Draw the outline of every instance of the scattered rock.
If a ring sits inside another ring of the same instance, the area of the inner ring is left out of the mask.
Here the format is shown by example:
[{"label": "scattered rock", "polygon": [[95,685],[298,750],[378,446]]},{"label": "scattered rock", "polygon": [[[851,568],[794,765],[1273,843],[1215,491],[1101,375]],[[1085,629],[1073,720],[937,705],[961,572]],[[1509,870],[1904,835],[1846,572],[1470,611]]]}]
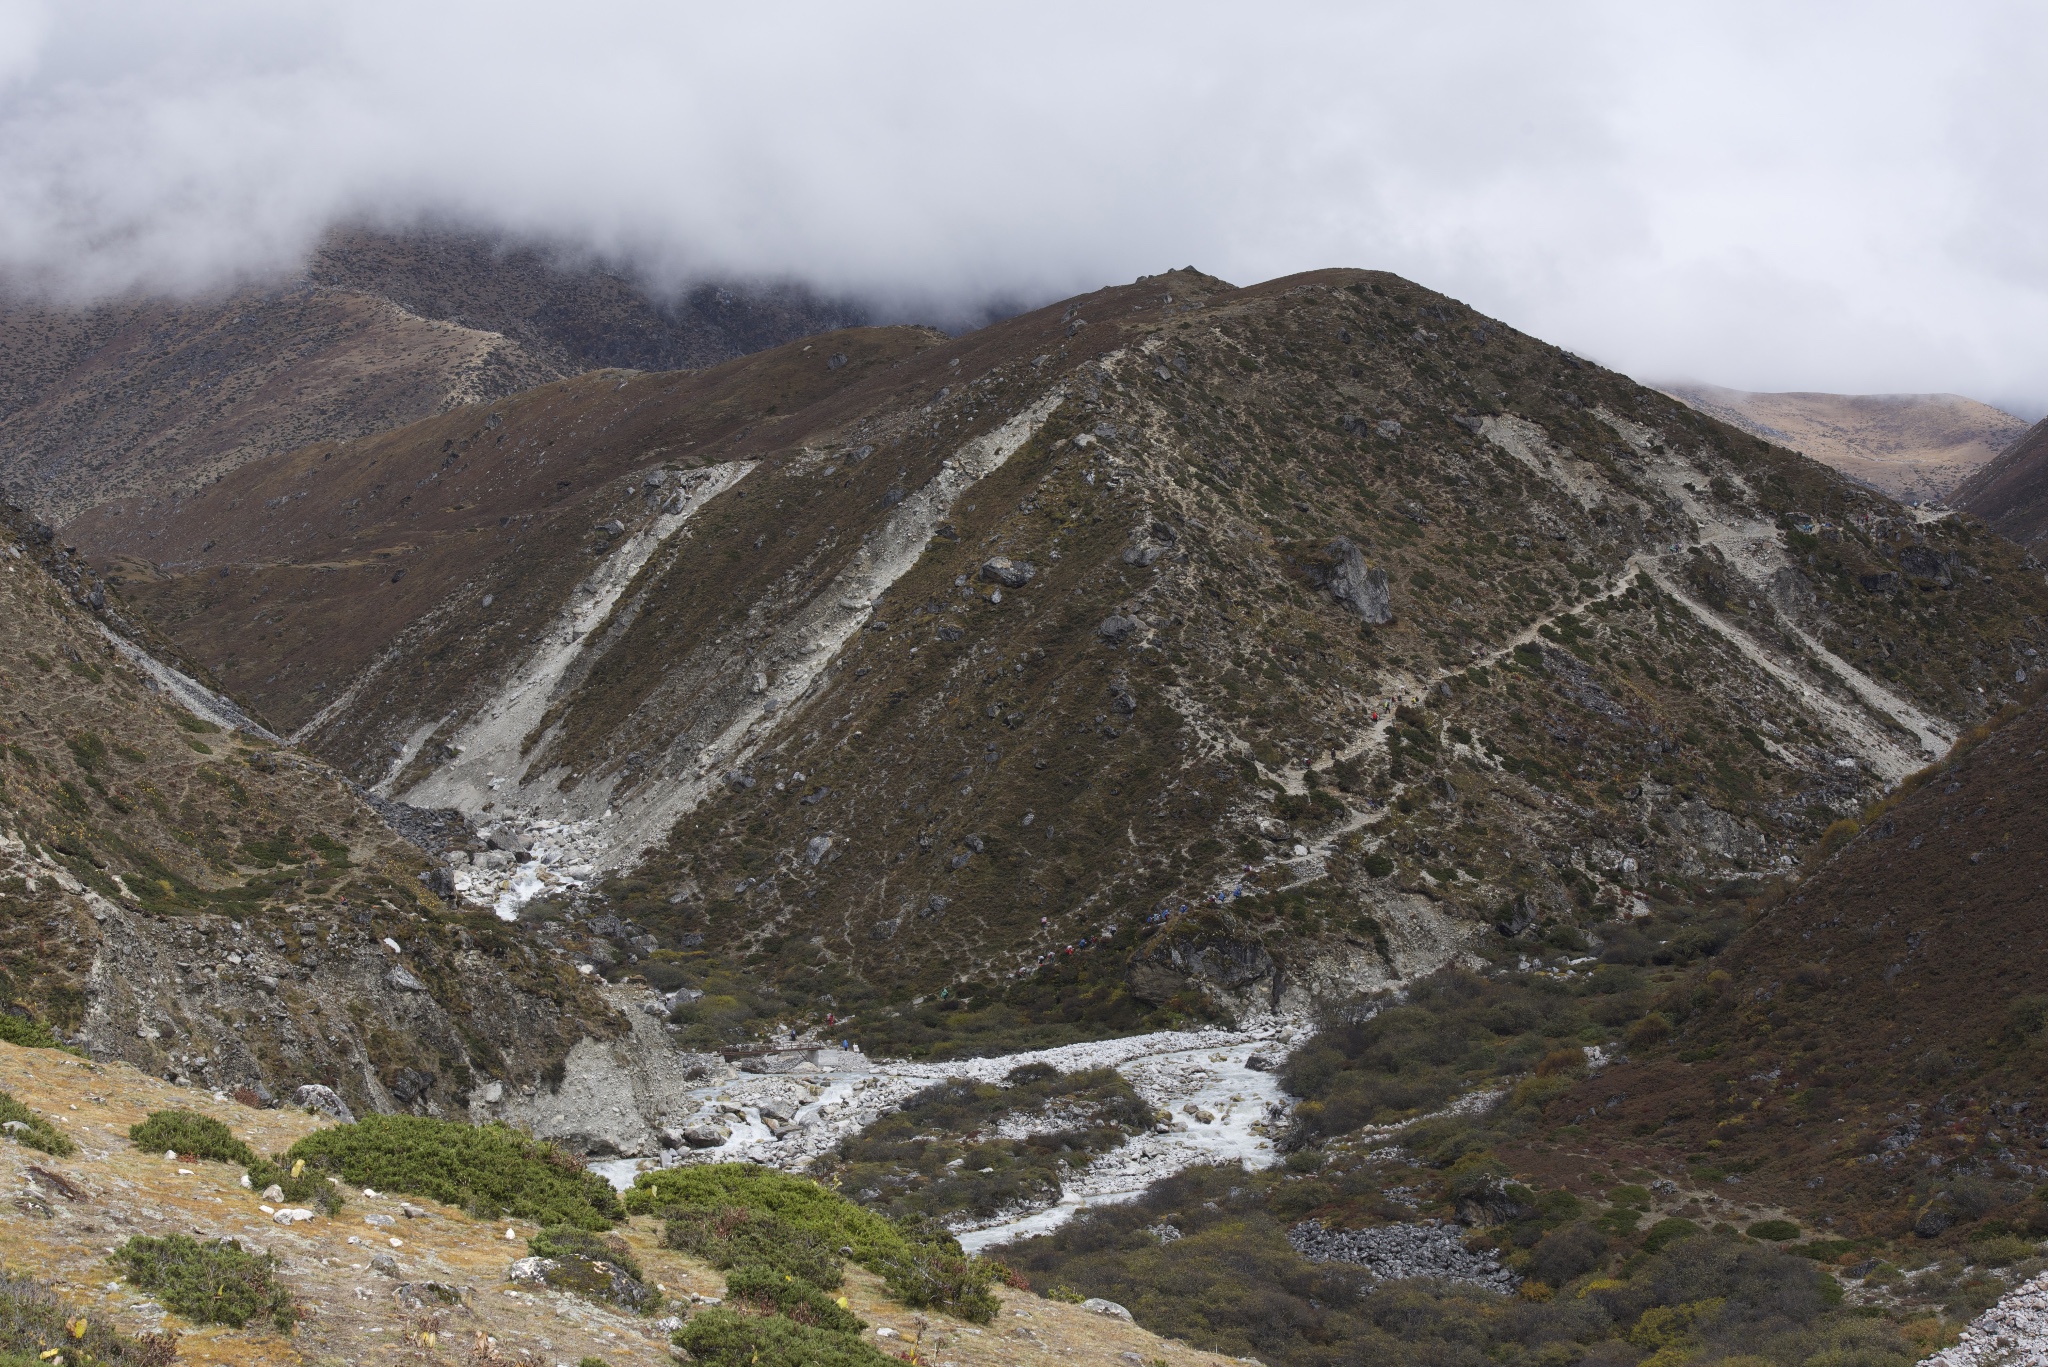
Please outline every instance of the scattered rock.
[{"label": "scattered rock", "polygon": [[724,1126],[713,1124],[696,1124],[684,1128],[680,1135],[684,1145],[693,1149],[705,1149],[723,1146],[731,1138],[731,1131]]},{"label": "scattered rock", "polygon": [[980,568],[980,576],[983,581],[998,584],[1004,587],[1019,588],[1027,584],[1037,573],[1035,566],[1028,562],[1014,562],[1006,557],[996,556],[985,561]]},{"label": "scattered rock", "polygon": [[384,980],[387,985],[397,990],[409,992],[424,992],[428,989],[423,982],[401,965],[394,965],[385,975]]},{"label": "scattered rock", "polygon": [[1083,1308],[1099,1314],[1134,1323],[1134,1319],[1130,1311],[1118,1303],[1101,1298],[1088,1298],[1082,1302]]},{"label": "scattered rock", "polygon": [[1137,618],[1116,614],[1108,617],[1098,626],[1098,634],[1105,640],[1114,645],[1120,645],[1144,627]]},{"label": "scattered rock", "polygon": [[292,1092],[292,1104],[306,1109],[319,1111],[332,1116],[343,1123],[352,1123],[355,1118],[345,1101],[331,1087],[318,1083],[301,1085]]},{"label": "scattered rock", "polygon": [[506,1275],[508,1280],[519,1283],[546,1285],[548,1273],[559,1267],[555,1260],[537,1257],[526,1257],[511,1262]]}]

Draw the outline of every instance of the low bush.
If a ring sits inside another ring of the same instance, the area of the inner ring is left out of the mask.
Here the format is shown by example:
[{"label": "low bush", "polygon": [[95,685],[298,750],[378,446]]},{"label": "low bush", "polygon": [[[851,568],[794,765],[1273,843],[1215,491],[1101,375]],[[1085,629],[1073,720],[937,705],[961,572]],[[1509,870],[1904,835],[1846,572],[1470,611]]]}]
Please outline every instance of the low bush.
[{"label": "low bush", "polygon": [[560,1224],[545,1227],[528,1240],[529,1252],[538,1257],[559,1259],[576,1257],[611,1263],[637,1281],[645,1281],[644,1272],[624,1240],[615,1235],[608,1235],[574,1226]]},{"label": "low bush", "polygon": [[130,1138],[140,1150],[153,1153],[176,1152],[179,1156],[235,1163],[248,1167],[258,1163],[257,1155],[221,1121],[189,1111],[155,1111],[145,1121],[131,1127]]},{"label": "low bush", "polygon": [[859,1334],[867,1325],[846,1307],[843,1297],[833,1298],[823,1289],[806,1280],[755,1266],[735,1269],[726,1278],[725,1298],[747,1305],[763,1313],[780,1313],[800,1323],[841,1333]]},{"label": "low bush", "polygon": [[1769,1219],[1751,1223],[1745,1231],[1750,1237],[1760,1240],[1775,1242],[1789,1242],[1800,1237],[1800,1228],[1795,1222],[1784,1219]]},{"label": "low bush", "polygon": [[693,1361],[711,1367],[897,1367],[896,1361],[852,1335],[802,1324],[784,1315],[757,1316],[742,1314],[720,1307],[698,1313],[674,1335],[674,1342],[688,1353]]},{"label": "low bush", "polygon": [[[1190,1170],[1156,1184],[1132,1202],[1091,1207],[1053,1233],[1012,1244],[1005,1255],[1037,1282],[1119,1302],[1146,1328],[1213,1354],[1256,1358],[1272,1367],[1451,1367],[1457,1363],[1498,1367],[1624,1367],[1638,1363],[1724,1362],[1787,1367],[1909,1367],[1917,1355],[1891,1324],[1840,1305],[1840,1286],[1810,1261],[1727,1234],[1667,1229],[1662,1251],[1606,1250],[1601,1232],[1569,1220],[1523,1245],[1511,1227],[1492,1231],[1502,1258],[1536,1283],[1537,1273],[1559,1278],[1547,1300],[1507,1297],[1476,1287],[1419,1279],[1376,1281],[1363,1269],[1339,1262],[1311,1263],[1288,1245],[1289,1225],[1348,1200],[1341,1179],[1248,1173],[1234,1164]],[[1388,1202],[1380,1219],[1412,1223],[1421,1212]],[[1387,1180],[1367,1162],[1356,1169],[1361,1183]],[[1555,1193],[1531,1192],[1530,1209],[1544,1210]],[[1416,1180],[1409,1169],[1396,1180],[1412,1191]]]},{"label": "low bush", "polygon": [[148,1335],[138,1339],[122,1335],[105,1322],[89,1313],[81,1314],[64,1306],[47,1288],[31,1280],[0,1271],[0,1363],[39,1367],[61,1356],[68,1367],[168,1367],[176,1357],[175,1336]]},{"label": "low bush", "polygon": [[39,1021],[5,1012],[0,1012],[0,1041],[26,1048],[57,1048],[61,1046],[49,1026]]},{"label": "low bush", "polygon": [[903,1253],[908,1244],[899,1226],[880,1214],[864,1209],[813,1181],[749,1164],[705,1164],[641,1174],[622,1198],[627,1212],[663,1215],[690,1209],[715,1211],[733,1207],[771,1214],[830,1249],[851,1247],[853,1260],[865,1266],[882,1255]]},{"label": "low bush", "polygon": [[882,1275],[890,1294],[910,1309],[935,1308],[976,1323],[989,1324],[1000,1307],[992,1288],[1008,1276],[1007,1269],[992,1261],[962,1254],[955,1244],[923,1243],[911,1247],[903,1254],[884,1257],[868,1267]]},{"label": "low bush", "polygon": [[47,1119],[21,1103],[6,1091],[0,1091],[0,1129],[21,1145],[60,1157],[68,1156],[75,1152],[74,1142]]},{"label": "low bush", "polygon": [[621,1214],[617,1195],[603,1178],[586,1170],[580,1161],[501,1123],[478,1126],[418,1116],[372,1115],[358,1121],[314,1131],[279,1157],[284,1165],[304,1159],[309,1169],[332,1174],[351,1184],[424,1197],[462,1207],[481,1218],[517,1217],[543,1225],[566,1225],[589,1230],[608,1230]]},{"label": "low bush", "polygon": [[691,1253],[722,1271],[744,1266],[763,1268],[775,1275],[796,1278],[825,1289],[837,1288],[843,1281],[842,1261],[817,1237],[769,1212],[731,1206],[715,1209],[691,1209],[670,1213],[664,1229],[663,1246]]},{"label": "low bush", "polygon": [[998,1309],[992,1286],[1009,1274],[999,1264],[965,1255],[956,1241],[929,1224],[900,1224],[856,1205],[816,1183],[752,1165],[726,1164],[697,1166],[641,1175],[624,1197],[627,1210],[668,1216],[664,1240],[724,1267],[761,1267],[827,1288],[838,1285],[837,1248],[883,1278],[891,1294],[911,1308],[936,1308],[979,1323],[987,1323]]},{"label": "low bush", "polygon": [[111,1257],[133,1284],[156,1295],[168,1309],[196,1323],[218,1323],[240,1328],[255,1319],[268,1319],[280,1332],[292,1333],[298,1313],[290,1295],[276,1277],[277,1265],[273,1256],[248,1253],[233,1239],[202,1242],[181,1234],[161,1237],[131,1236]]},{"label": "low bush", "polygon": [[[1459,1093],[1494,1079],[1527,1077],[1510,1095],[1503,1113],[1533,1119],[1544,1103],[1571,1086],[1570,1078],[1583,1069],[1582,1043],[1641,1030],[1653,1012],[1639,972],[1627,965],[1604,965],[1584,979],[1568,983],[1516,973],[1484,977],[1461,968],[1445,969],[1408,985],[1399,996],[1382,998],[1368,1016],[1352,1012],[1331,1017],[1288,1058],[1281,1075],[1286,1090],[1302,1099],[1295,1112],[1302,1139],[1326,1140],[1369,1124],[1395,1123],[1441,1106]],[[1663,1018],[1646,1028],[1654,1035]]]}]

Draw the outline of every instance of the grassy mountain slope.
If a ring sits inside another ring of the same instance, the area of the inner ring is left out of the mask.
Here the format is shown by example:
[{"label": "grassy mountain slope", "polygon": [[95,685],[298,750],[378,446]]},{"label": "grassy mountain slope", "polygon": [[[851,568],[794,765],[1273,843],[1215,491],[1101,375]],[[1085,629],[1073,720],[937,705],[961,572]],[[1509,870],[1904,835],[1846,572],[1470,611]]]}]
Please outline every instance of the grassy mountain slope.
[{"label": "grassy mountain slope", "polygon": [[[225,1089],[329,1084],[358,1108],[458,1105],[469,1088],[494,1077],[529,1086],[586,1034],[606,1036],[618,1023],[599,995],[545,948],[507,938],[488,917],[452,916],[420,887],[423,853],[394,834],[343,778],[315,760],[193,715],[112,643],[72,566],[24,520],[11,516],[0,536],[0,610],[10,626],[0,644],[0,685],[10,705],[0,723],[0,1008],[60,1032],[102,1058],[121,1057],[151,1072]],[[53,569],[79,586],[75,597]]]},{"label": "grassy mountain slope", "polygon": [[[601,835],[609,904],[663,943],[740,957],[814,1009],[949,988],[972,1015],[1014,969],[1088,935],[1087,1009],[1223,1010],[1337,994],[1434,968],[1491,927],[1551,934],[1752,886],[1999,705],[2048,595],[2010,545],[1966,520],[1923,522],[1878,494],[1393,276],[1334,270],[1241,289],[1186,271],[1102,291],[949,341],[897,331],[834,334],[690,377],[588,377],[353,444],[280,456],[153,520],[91,516],[73,529],[92,553],[135,556],[129,590],[162,628],[283,726],[362,781],[494,819],[579,818]],[[1158,907],[1193,911],[1138,935]]]},{"label": "grassy mountain slope", "polygon": [[1692,406],[1734,426],[1807,455],[1893,497],[1915,503],[1939,501],[2003,451],[2026,430],[2025,420],[1960,395],[1844,395],[1817,393],[1751,393],[1702,384],[1674,384],[1662,388]]}]

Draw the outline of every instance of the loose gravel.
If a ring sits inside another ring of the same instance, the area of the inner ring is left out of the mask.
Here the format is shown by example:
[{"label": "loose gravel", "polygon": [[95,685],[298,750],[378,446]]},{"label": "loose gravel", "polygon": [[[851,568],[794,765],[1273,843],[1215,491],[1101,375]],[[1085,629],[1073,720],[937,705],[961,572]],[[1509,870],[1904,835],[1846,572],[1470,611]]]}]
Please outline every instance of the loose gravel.
[{"label": "loose gravel", "polygon": [[1502,1293],[1513,1292],[1519,1280],[1491,1256],[1468,1251],[1463,1244],[1463,1230],[1457,1225],[1430,1221],[1382,1226],[1350,1231],[1328,1230],[1319,1221],[1306,1221],[1290,1230],[1289,1241],[1296,1251],[1314,1262],[1341,1261],[1359,1265],[1377,1279],[1434,1278],[1476,1285]]}]

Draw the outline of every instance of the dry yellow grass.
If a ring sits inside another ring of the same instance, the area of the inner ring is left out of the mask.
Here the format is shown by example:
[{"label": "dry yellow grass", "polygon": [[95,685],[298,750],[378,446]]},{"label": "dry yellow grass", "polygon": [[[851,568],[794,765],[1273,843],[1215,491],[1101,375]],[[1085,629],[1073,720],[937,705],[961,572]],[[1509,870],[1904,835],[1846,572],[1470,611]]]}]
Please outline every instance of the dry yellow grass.
[{"label": "dry yellow grass", "polygon": [[2022,419],[1960,395],[1846,395],[1819,393],[1749,393],[1705,385],[1672,385],[1664,390],[1700,411],[1798,451],[1892,497],[1918,502],[1940,499],[2021,436],[2029,425]]},{"label": "dry yellow grass", "polygon": [[[666,1337],[649,1319],[618,1313],[565,1294],[516,1288],[504,1275],[534,1229],[523,1222],[482,1223],[453,1208],[416,1200],[430,1218],[403,1219],[398,1200],[351,1191],[342,1215],[283,1227],[270,1220],[233,1165],[139,1153],[127,1140],[127,1129],[155,1109],[186,1109],[219,1118],[261,1153],[278,1152],[325,1121],[294,1110],[260,1111],[149,1077],[125,1064],[97,1064],[62,1053],[0,1044],[0,1087],[53,1121],[79,1144],[76,1155],[60,1160],[0,1141],[0,1171],[10,1206],[0,1218],[0,1264],[43,1281],[70,1304],[102,1313],[126,1333],[178,1332],[181,1362],[194,1364],[571,1363],[597,1355],[613,1367],[674,1362]],[[971,1367],[1061,1362],[1212,1367],[1229,1360],[1167,1342],[1132,1325],[1027,1293],[1005,1292],[997,1321],[985,1327],[907,1310],[884,1296],[879,1278],[850,1268],[846,1290],[851,1308],[873,1326],[898,1333],[873,1340],[887,1351],[906,1354],[922,1335],[917,1361]],[[243,1330],[187,1324],[120,1280],[106,1252],[131,1234],[236,1238],[279,1257],[285,1282],[310,1313],[294,1337],[255,1325]],[[659,1224],[643,1217],[621,1230],[650,1276],[676,1298],[723,1295],[723,1279],[707,1266],[658,1247]],[[410,1285],[431,1281],[462,1289],[459,1306],[407,1296]],[[371,1270],[370,1259],[382,1251],[398,1260],[397,1278]],[[371,1213],[396,1217],[389,1229],[364,1222]]]}]

